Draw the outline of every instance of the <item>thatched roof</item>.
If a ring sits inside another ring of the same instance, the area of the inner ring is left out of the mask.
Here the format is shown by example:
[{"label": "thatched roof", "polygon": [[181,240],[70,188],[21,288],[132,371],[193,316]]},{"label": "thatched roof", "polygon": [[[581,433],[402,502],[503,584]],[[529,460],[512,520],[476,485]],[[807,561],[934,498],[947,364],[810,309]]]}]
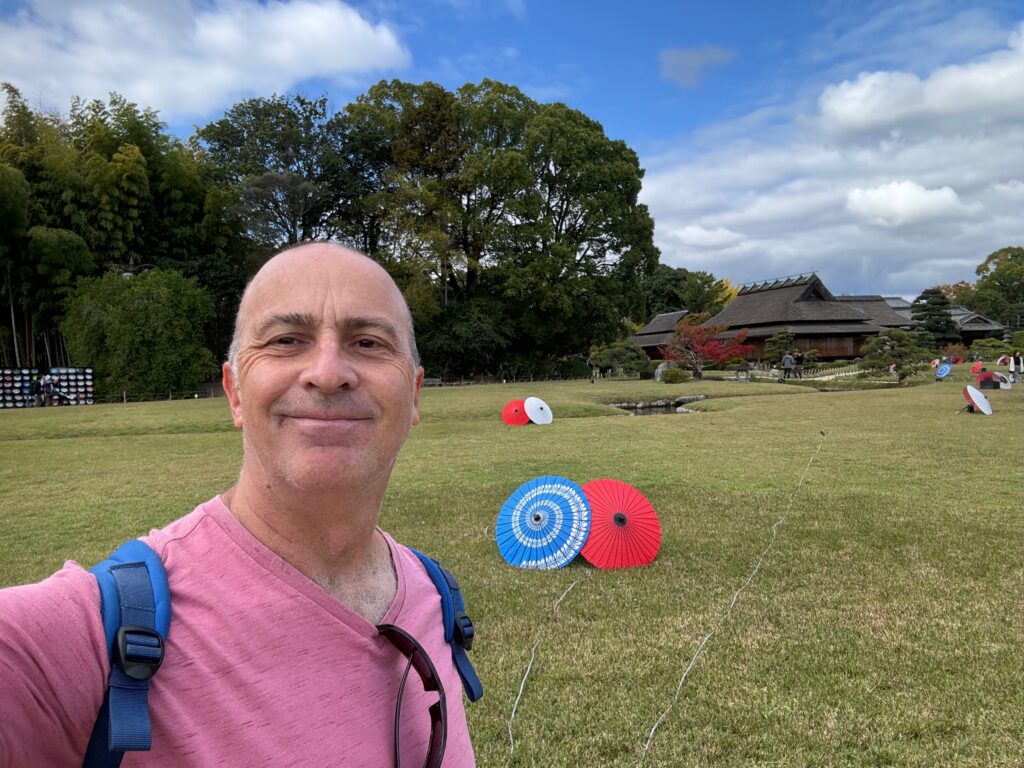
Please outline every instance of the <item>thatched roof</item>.
[{"label": "thatched roof", "polygon": [[862,327],[870,318],[856,306],[837,300],[814,273],[810,275],[764,282],[743,287],[735,298],[719,313],[705,323],[705,327],[724,326],[728,329],[750,328],[752,334],[756,326],[787,324],[798,324],[802,326],[814,324],[827,324],[832,325],[848,323],[861,326],[859,332],[873,332]]},{"label": "thatched roof", "polygon": [[689,314],[688,309],[674,312],[658,314],[645,326],[638,331],[636,335],[629,337],[631,341],[643,348],[656,348],[668,344],[672,337],[679,321]]},{"label": "thatched roof", "polygon": [[863,312],[872,324],[887,328],[911,327],[917,323],[908,319],[894,310],[883,296],[867,295],[858,296],[841,296],[836,299]]}]

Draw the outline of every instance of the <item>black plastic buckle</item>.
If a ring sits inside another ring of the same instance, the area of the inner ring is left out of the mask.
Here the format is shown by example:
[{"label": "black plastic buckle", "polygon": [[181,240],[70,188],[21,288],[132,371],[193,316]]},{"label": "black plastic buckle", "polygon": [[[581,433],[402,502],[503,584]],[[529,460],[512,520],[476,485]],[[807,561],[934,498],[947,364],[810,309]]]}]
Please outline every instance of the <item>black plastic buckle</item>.
[{"label": "black plastic buckle", "polygon": [[[112,662],[129,678],[140,681],[148,680],[155,674],[163,662],[165,649],[163,637],[153,629],[135,625],[123,625],[118,630],[115,637]],[[140,645],[153,652],[149,654],[129,653],[129,633],[137,636],[131,639],[131,645]],[[154,641],[149,644],[146,640]]]},{"label": "black plastic buckle", "polygon": [[455,614],[454,637],[456,641],[463,649],[467,651],[471,650],[475,633],[473,625],[468,615],[461,611],[457,611]]}]

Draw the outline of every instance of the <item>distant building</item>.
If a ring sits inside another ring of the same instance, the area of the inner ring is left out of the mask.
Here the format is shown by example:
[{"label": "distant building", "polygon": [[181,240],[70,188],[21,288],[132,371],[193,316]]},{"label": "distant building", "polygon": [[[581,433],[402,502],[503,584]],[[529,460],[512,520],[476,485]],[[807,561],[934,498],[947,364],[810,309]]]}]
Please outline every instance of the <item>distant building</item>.
[{"label": "distant building", "polygon": [[912,303],[901,297],[884,297],[884,301],[888,304],[890,308],[907,320],[912,322],[911,309]]},{"label": "distant building", "polygon": [[744,285],[734,300],[719,313],[705,323],[705,327],[724,326],[723,338],[733,338],[742,329],[748,329],[747,343],[753,347],[747,358],[753,360],[764,359],[765,341],[779,331],[794,335],[793,347],[804,351],[817,350],[821,359],[850,359],[860,356],[861,349],[866,340],[889,328],[910,328],[914,323],[892,309],[882,296],[834,296],[815,273]]},{"label": "distant building", "polygon": [[973,341],[986,338],[1003,338],[1005,326],[999,323],[970,310],[961,305],[955,305],[950,308],[950,313],[964,344],[969,346]]},{"label": "distant building", "polygon": [[[973,341],[984,338],[1002,338],[1006,330],[1005,326],[999,323],[972,311],[961,305],[951,305],[950,314],[964,343],[969,346]],[[885,297],[885,301],[894,311],[910,320],[911,316],[911,303],[900,297]]]},{"label": "distant building", "polygon": [[689,312],[687,309],[673,312],[658,314],[645,326],[633,336],[629,340],[640,346],[650,359],[663,359],[660,348],[668,344],[672,337],[677,325]]}]

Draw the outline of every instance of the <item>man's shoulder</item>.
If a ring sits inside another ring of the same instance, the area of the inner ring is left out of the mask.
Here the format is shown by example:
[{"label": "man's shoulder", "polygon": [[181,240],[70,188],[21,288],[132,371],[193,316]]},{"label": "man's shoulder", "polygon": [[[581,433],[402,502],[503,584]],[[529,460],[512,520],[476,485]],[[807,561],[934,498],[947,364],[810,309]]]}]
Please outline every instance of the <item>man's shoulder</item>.
[{"label": "man's shoulder", "polygon": [[215,523],[214,517],[217,505],[222,505],[219,496],[198,505],[190,512],[160,528],[151,530],[149,534],[139,538],[163,558],[169,549],[186,543],[191,539],[204,533],[204,529],[211,523]]}]

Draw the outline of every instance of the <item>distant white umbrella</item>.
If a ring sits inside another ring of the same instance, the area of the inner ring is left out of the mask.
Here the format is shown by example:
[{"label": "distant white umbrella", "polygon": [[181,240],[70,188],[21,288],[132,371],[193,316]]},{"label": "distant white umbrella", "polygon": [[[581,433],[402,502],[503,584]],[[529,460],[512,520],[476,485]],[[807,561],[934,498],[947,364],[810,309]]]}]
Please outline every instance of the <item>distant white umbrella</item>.
[{"label": "distant white umbrella", "polygon": [[524,408],[531,421],[539,425],[544,425],[552,423],[553,419],[553,415],[548,405],[542,399],[535,397],[527,397],[524,402]]}]

